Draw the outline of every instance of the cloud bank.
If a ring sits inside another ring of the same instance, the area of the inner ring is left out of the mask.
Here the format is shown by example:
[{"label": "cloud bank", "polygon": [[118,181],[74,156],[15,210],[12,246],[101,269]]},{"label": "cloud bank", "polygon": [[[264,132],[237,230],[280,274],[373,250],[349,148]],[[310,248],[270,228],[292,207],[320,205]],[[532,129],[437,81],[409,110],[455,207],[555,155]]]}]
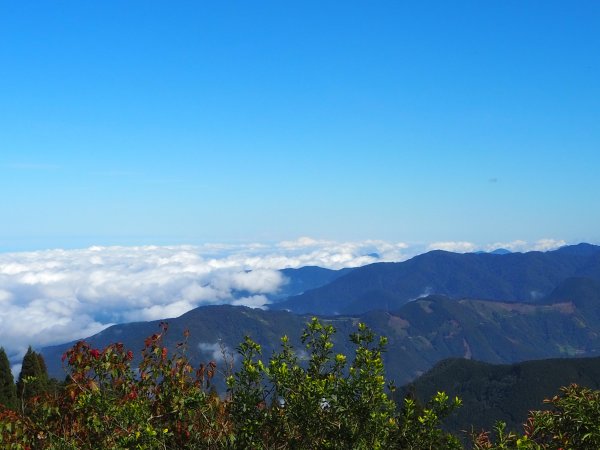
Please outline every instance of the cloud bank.
[{"label": "cloud bank", "polygon": [[[211,244],[196,246],[93,247],[77,250],[53,250],[0,254],[0,343],[14,360],[24,353],[28,345],[41,346],[59,343],[92,335],[114,323],[158,319],[178,316],[200,305],[227,304],[265,307],[269,294],[275,294],[287,281],[278,269],[311,265],[333,268],[358,266],[382,259],[400,260],[410,256],[403,252],[407,245],[373,241],[354,243],[340,243],[302,238],[297,241],[274,244],[245,244],[241,245]],[[366,255],[376,253],[380,258]]]},{"label": "cloud bank", "polygon": [[[437,248],[456,251],[474,251],[478,246],[467,242],[446,242],[420,246],[380,241],[336,242],[303,237],[297,240],[270,244],[210,244],[195,246],[92,247],[78,250],[50,250],[0,254],[0,342],[13,362],[18,362],[29,344],[36,348],[90,336],[115,323],[168,318],[178,316],[198,306],[212,304],[228,304],[265,307],[269,294],[275,294],[287,281],[278,269],[315,265],[334,269],[359,266],[380,261],[402,261],[428,249]],[[545,240],[531,244],[521,241],[491,245],[487,247],[503,247],[512,250],[536,249],[545,250],[561,245],[562,241]]]}]

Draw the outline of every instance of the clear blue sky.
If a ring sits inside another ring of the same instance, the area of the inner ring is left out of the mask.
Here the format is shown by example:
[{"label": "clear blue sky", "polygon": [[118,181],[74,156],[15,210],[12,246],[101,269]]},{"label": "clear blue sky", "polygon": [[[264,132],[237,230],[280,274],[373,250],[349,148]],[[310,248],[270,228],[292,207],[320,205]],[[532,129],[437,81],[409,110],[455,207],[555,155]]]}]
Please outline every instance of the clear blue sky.
[{"label": "clear blue sky", "polygon": [[329,239],[379,239],[421,242],[460,240],[483,242],[544,238],[600,242],[600,1],[373,2],[359,1],[77,1],[1,1],[0,11],[0,250],[93,245],[289,239],[304,235]]}]

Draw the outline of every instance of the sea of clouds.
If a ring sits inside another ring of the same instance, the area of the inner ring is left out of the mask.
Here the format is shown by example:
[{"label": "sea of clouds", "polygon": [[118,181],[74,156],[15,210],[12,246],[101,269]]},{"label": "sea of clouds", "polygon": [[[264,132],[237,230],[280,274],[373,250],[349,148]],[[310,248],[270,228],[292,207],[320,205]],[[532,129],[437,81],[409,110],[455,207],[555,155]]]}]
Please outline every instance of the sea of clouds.
[{"label": "sea of clouds", "polygon": [[435,249],[464,252],[502,247],[513,251],[548,250],[563,245],[562,241],[546,240],[530,243],[519,241],[493,244],[482,248],[467,242],[440,242],[429,245],[412,245],[380,241],[338,242],[301,238],[297,240],[268,244],[210,244],[191,246],[94,247],[72,250],[59,249],[0,254],[0,342],[13,362],[18,361],[29,345],[39,348],[90,336],[115,323],[169,318],[178,316],[200,305],[227,304],[266,307],[269,295],[276,294],[288,281],[278,270],[313,265],[335,269],[358,266],[381,261],[402,261],[424,251]]}]

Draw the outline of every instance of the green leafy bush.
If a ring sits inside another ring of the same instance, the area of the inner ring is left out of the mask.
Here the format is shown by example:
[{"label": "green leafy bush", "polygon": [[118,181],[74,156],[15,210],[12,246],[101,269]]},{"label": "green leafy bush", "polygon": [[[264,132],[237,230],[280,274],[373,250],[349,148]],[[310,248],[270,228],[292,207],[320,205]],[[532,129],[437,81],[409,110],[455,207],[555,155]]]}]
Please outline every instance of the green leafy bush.
[{"label": "green leafy bush", "polygon": [[100,350],[92,348],[84,341],[79,342],[64,355],[68,376],[62,390],[31,396],[22,411],[4,408],[0,412],[0,446],[13,449],[184,449],[405,449],[458,448],[457,440],[440,429],[440,420],[461,402],[439,393],[425,409],[418,408],[408,399],[399,412],[388,394],[392,388],[385,380],[382,356],[386,342],[386,338],[378,338],[362,323],[350,337],[355,349],[352,357],[334,353],[332,339],[335,329],[314,319],[309,322],[301,338],[305,348],[297,352],[290,345],[286,337],[282,338],[281,349],[263,363],[260,345],[247,338],[238,346],[241,362],[237,372],[225,373],[229,390],[223,399],[211,391],[212,380],[218,374],[215,362],[193,368],[185,355],[186,340],[181,341],[172,355],[162,343],[168,327],[163,323],[160,332],[146,339],[138,367],[133,366],[133,353],[117,343]]},{"label": "green leafy bush", "polygon": [[600,448],[600,391],[595,391],[572,384],[566,387],[561,388],[561,394],[545,401],[551,406],[551,410],[531,411],[524,427],[524,435],[519,435],[505,432],[504,424],[500,423],[496,426],[496,432],[493,438],[490,433],[484,432],[474,436],[474,448],[478,450],[525,449],[564,450],[568,449],[587,450],[596,450]]}]

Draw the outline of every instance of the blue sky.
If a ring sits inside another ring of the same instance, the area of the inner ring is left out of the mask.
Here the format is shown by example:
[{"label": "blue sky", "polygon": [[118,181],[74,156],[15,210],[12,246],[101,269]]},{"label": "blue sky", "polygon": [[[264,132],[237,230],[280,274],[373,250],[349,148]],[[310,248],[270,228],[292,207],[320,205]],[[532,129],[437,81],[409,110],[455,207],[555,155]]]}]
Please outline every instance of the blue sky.
[{"label": "blue sky", "polygon": [[277,241],[305,236],[339,240],[379,239],[410,242],[469,241],[478,243],[549,238],[600,243],[600,3],[593,1],[403,2],[325,1],[221,2],[141,1],[0,2],[0,251],[97,245],[172,244],[224,241]]}]

